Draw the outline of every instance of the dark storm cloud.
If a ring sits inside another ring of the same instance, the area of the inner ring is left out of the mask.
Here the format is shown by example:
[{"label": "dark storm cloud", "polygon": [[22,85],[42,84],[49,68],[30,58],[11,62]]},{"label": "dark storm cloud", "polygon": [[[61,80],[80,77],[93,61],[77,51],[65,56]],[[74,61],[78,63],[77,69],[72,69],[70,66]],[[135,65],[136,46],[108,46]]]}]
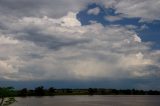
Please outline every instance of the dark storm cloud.
[{"label": "dark storm cloud", "polygon": [[17,39],[27,41],[29,41],[35,43],[37,46],[46,47],[49,49],[58,50],[63,47],[74,46],[79,45],[77,44],[89,43],[90,41],[91,40],[84,39],[78,40],[66,38],[59,38],[54,36],[54,33],[52,36],[48,35],[40,34],[42,33],[37,33],[35,29],[35,31],[33,30],[29,32],[28,32],[23,35],[19,35],[19,36],[15,38]]}]

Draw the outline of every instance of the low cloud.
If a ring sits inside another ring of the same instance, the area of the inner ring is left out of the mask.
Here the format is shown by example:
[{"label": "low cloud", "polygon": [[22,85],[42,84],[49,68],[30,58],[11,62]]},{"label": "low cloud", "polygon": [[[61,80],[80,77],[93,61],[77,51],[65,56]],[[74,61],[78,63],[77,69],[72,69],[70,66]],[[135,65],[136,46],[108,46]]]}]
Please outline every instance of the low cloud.
[{"label": "low cloud", "polygon": [[118,16],[107,16],[104,18],[108,21],[113,22],[118,21],[124,19],[122,17]]},{"label": "low cloud", "polygon": [[89,14],[98,15],[100,12],[101,11],[99,7],[94,7],[96,8],[89,9],[87,13]]}]

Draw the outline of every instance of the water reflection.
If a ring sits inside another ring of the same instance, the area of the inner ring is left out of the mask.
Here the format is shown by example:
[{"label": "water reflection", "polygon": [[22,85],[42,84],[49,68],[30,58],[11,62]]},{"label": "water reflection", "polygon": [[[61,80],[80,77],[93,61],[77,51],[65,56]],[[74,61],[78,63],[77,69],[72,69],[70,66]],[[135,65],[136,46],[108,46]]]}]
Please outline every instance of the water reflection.
[{"label": "water reflection", "polygon": [[160,96],[56,96],[54,97],[39,97],[41,98],[33,97],[21,98],[17,98],[15,99],[19,102],[13,104],[12,106],[54,106],[52,105],[57,106],[160,106]]}]

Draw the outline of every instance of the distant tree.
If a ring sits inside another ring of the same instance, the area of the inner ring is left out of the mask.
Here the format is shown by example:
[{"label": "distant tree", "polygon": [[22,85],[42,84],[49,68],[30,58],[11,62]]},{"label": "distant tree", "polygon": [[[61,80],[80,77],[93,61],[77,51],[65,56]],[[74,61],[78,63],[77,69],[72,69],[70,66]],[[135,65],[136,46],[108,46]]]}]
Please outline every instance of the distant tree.
[{"label": "distant tree", "polygon": [[94,95],[95,92],[93,88],[89,88],[88,91],[89,96],[90,95]]},{"label": "distant tree", "polygon": [[51,86],[48,90],[49,95],[52,96],[55,94],[55,88],[52,87]]},{"label": "distant tree", "polygon": [[132,90],[128,89],[124,90],[119,90],[119,94],[124,95],[131,95],[132,94]]},{"label": "distant tree", "polygon": [[43,86],[42,86],[35,88],[35,95],[38,96],[44,96],[45,95],[45,91]]},{"label": "distant tree", "polygon": [[148,93],[148,95],[160,95],[160,92],[158,91],[149,90]]},{"label": "distant tree", "polygon": [[5,88],[0,88],[0,106],[8,106],[17,101],[15,99],[14,97],[15,93],[12,87],[9,87]]},{"label": "distant tree", "polygon": [[137,90],[133,89],[131,90],[132,94],[133,95],[137,95]]},{"label": "distant tree", "polygon": [[19,91],[19,96],[27,96],[28,95],[28,91],[27,88],[24,88]]},{"label": "distant tree", "polygon": [[105,95],[106,94],[106,90],[104,89],[100,89],[100,93],[101,95]]},{"label": "distant tree", "polygon": [[66,89],[66,93],[72,93],[73,92],[72,89],[68,89],[70,88]]},{"label": "distant tree", "polygon": [[139,95],[145,95],[145,91],[144,90],[140,90],[139,93]]},{"label": "distant tree", "polygon": [[118,95],[119,94],[118,90],[114,89],[111,89],[111,94]]},{"label": "distant tree", "polygon": [[131,95],[132,93],[133,92],[129,89],[125,90],[124,91],[126,95]]},{"label": "distant tree", "polygon": [[33,90],[28,90],[28,96],[35,96],[35,91]]}]

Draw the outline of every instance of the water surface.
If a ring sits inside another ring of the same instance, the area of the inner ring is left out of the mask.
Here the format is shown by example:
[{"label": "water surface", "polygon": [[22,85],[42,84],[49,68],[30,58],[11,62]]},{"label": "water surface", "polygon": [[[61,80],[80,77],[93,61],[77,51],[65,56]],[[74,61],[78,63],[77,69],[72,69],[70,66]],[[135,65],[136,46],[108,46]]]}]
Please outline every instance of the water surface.
[{"label": "water surface", "polygon": [[127,95],[122,96],[118,96],[114,95],[116,96],[63,96],[45,97],[32,97],[20,98],[16,98],[16,100],[19,101],[15,103],[11,106],[160,106],[160,96],[130,96],[132,95],[126,96]]}]

